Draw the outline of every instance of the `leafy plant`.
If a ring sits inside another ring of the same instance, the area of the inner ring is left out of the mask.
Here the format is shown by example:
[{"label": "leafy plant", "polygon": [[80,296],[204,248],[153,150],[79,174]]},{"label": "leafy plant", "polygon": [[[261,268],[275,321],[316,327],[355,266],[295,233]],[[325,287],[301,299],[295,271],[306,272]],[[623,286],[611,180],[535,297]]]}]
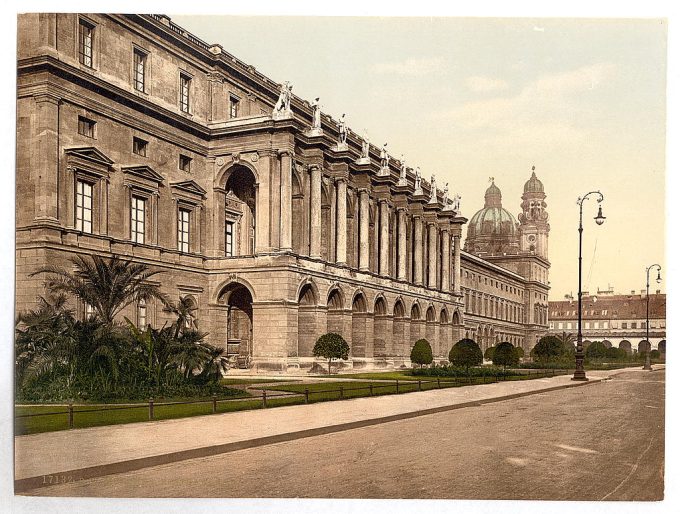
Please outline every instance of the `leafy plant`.
[{"label": "leafy plant", "polygon": [[431,346],[429,342],[425,339],[419,339],[414,345],[411,351],[410,357],[410,361],[421,366],[431,364],[433,361],[433,355]]},{"label": "leafy plant", "polygon": [[475,341],[468,338],[464,338],[457,342],[452,348],[449,353],[449,361],[455,366],[461,366],[468,370],[472,366],[482,365],[483,359],[482,351]]},{"label": "leafy plant", "polygon": [[313,355],[316,357],[322,357],[328,360],[328,374],[331,375],[331,362],[335,359],[348,360],[350,350],[349,346],[342,336],[336,333],[328,333],[319,337],[314,346],[313,351]]}]

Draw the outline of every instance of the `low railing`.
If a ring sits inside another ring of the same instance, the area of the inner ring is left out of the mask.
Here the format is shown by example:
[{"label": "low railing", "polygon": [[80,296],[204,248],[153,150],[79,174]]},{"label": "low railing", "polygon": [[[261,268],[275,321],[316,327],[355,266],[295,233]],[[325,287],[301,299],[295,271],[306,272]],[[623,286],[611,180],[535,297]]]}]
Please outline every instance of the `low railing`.
[{"label": "low railing", "polygon": [[[67,403],[65,410],[15,415],[15,420],[26,419],[49,416],[66,416],[68,420],[68,429],[75,428],[75,415],[117,411],[147,409],[149,422],[157,419],[156,409],[169,406],[186,405],[211,405],[211,411],[204,414],[214,414],[220,412],[219,405],[237,404],[241,402],[254,404],[244,409],[271,407],[281,402],[277,400],[287,399],[286,404],[308,404],[318,402],[379,395],[398,394],[435,389],[495,383],[502,381],[524,380],[523,377],[536,378],[545,378],[559,375],[570,374],[569,370],[529,370],[517,375],[498,374],[494,375],[451,377],[426,377],[416,380],[377,380],[367,385],[355,386],[339,384],[337,388],[318,390],[307,388],[299,392],[283,391],[277,393],[263,388],[260,395],[236,398],[219,398],[214,394],[211,399],[182,401],[156,402],[153,398],[149,398],[148,402],[132,405],[107,406],[99,408],[75,408],[72,402]],[[221,412],[229,412],[229,408]]]}]

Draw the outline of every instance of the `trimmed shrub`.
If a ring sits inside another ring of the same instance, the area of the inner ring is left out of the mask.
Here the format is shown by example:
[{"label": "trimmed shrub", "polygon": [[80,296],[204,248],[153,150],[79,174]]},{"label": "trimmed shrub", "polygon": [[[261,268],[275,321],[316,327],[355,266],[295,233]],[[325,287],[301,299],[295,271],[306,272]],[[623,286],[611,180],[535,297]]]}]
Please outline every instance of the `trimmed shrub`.
[{"label": "trimmed shrub", "polygon": [[590,344],[586,350],[585,354],[587,358],[597,359],[601,359],[607,356],[607,348],[603,343],[599,341],[595,341]]},{"label": "trimmed shrub", "polygon": [[468,338],[462,339],[453,346],[449,353],[449,361],[455,366],[465,367],[467,371],[472,366],[477,366],[482,364],[483,360],[483,354],[476,342]]},{"label": "trimmed shrub", "polygon": [[425,339],[419,339],[414,345],[411,351],[410,358],[411,362],[417,364],[421,366],[431,364],[433,361],[433,355],[431,346],[429,342]]},{"label": "trimmed shrub", "polygon": [[658,350],[652,350],[650,353],[650,359],[660,359],[661,355],[660,351]]},{"label": "trimmed shrub", "polygon": [[328,333],[319,337],[314,346],[313,351],[313,355],[316,357],[322,357],[328,359],[328,374],[331,375],[331,363],[333,359],[338,359],[347,360],[349,355],[349,346],[342,336],[336,333]]},{"label": "trimmed shrub", "polygon": [[612,360],[627,360],[627,352],[623,349],[615,347],[610,347],[612,348],[607,348],[606,354],[606,358]]},{"label": "trimmed shrub", "polygon": [[495,348],[494,346],[490,346],[484,351],[484,355],[483,356],[485,360],[493,360],[494,350],[495,352]]},{"label": "trimmed shrub", "polygon": [[538,360],[543,362],[559,360],[568,356],[563,342],[558,338],[554,336],[543,336],[538,342],[531,351],[532,355]]},{"label": "trimmed shrub", "polygon": [[508,366],[515,366],[519,363],[519,359],[512,344],[508,342],[501,342],[496,347],[493,356],[493,364],[499,366],[507,367]]},{"label": "trimmed shrub", "polygon": [[525,353],[524,349],[520,346],[516,346],[514,350],[516,355],[517,355],[518,361],[524,357]]}]

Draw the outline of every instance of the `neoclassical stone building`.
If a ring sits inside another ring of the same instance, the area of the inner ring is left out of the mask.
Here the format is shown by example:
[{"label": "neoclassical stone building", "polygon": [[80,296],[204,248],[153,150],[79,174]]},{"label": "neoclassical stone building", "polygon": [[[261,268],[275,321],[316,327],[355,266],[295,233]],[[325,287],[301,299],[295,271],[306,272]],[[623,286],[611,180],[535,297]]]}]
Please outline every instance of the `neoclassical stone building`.
[{"label": "neoclassical stone building", "polygon": [[[547,228],[543,188],[533,175],[525,189],[521,224],[509,218],[514,241],[506,242],[507,218],[499,221],[504,240],[500,247],[481,239],[499,228],[484,215],[467,240],[469,252],[461,251],[462,226],[467,222],[446,192],[356,135],[343,123],[321,113],[317,101],[310,103],[293,95],[290,84],[279,85],[216,45],[207,44],[161,15],[64,14],[22,14],[18,20],[16,275],[18,311],[32,307],[43,290],[42,278],[29,275],[46,263],[63,263],[76,254],[120,255],[162,270],[160,288],[172,299],[188,296],[195,305],[198,326],[242,363],[258,370],[288,370],[313,366],[312,347],[319,335],[332,330],[341,334],[350,342],[352,368],[408,365],[410,349],[417,338],[428,338],[438,360],[445,360],[451,345],[467,334],[487,345],[507,339],[528,349],[547,328]],[[159,304],[134,305],[124,314],[141,325],[161,325],[168,319]],[[491,208],[496,208],[494,191],[486,193]],[[85,317],[87,305],[73,305]]]}]

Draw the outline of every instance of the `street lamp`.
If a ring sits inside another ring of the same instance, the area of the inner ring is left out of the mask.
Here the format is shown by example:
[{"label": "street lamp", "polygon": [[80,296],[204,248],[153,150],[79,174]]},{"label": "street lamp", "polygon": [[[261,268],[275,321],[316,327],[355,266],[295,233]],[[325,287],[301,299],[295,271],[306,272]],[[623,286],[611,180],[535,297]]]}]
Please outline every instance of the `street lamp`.
[{"label": "street lamp", "polygon": [[[582,238],[583,226],[582,222],[583,214],[583,202],[591,195],[598,195],[597,200],[598,204],[602,202],[604,198],[600,191],[592,191],[577,199],[577,203],[580,211],[579,220],[579,255],[578,260],[579,264],[578,271],[578,329],[576,353],[575,355],[576,367],[572,380],[584,381],[588,380],[585,373],[584,366],[584,355],[582,339]],[[602,212],[602,207],[600,204],[595,220],[598,225],[602,225],[606,219]]]},{"label": "street lamp", "polygon": [[646,344],[647,342],[645,365],[642,369],[652,371],[651,360],[651,343],[649,339],[649,274],[652,269],[657,268],[658,273],[656,281],[659,283],[661,282],[661,275],[660,277],[661,266],[658,264],[654,264],[646,268],[646,338]]}]

